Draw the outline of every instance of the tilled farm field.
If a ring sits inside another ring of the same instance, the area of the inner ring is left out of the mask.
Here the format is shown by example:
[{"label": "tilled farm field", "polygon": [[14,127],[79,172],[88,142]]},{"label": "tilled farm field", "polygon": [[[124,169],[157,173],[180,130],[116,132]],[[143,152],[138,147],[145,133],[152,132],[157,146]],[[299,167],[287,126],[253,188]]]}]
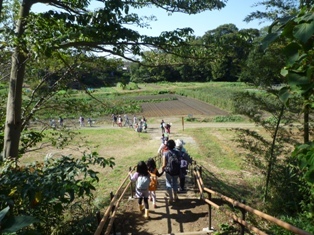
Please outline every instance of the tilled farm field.
[{"label": "tilled farm field", "polygon": [[195,99],[177,95],[161,94],[163,95],[146,96],[142,96],[135,98],[142,100],[150,100],[154,99],[156,100],[161,99],[159,100],[170,98],[177,98],[176,100],[172,100],[157,102],[147,102],[142,103],[142,108],[143,110],[141,114],[146,117],[174,116],[179,115],[200,115],[209,116],[222,115],[226,115],[229,113],[214,106],[201,101]]}]

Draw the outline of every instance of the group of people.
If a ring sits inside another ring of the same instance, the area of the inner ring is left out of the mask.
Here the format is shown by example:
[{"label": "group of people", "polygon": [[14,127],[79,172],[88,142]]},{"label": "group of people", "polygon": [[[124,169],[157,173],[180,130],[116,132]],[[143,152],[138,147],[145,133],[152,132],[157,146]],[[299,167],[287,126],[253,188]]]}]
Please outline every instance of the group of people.
[{"label": "group of people", "polygon": [[163,119],[160,124],[161,131],[162,135],[160,139],[161,141],[161,143],[159,149],[157,150],[157,154],[160,155],[161,155],[163,150],[166,146],[166,144],[170,137],[170,129],[171,125],[170,123],[166,123]]},{"label": "group of people", "polygon": [[[137,164],[136,170],[134,173],[130,172],[129,173],[131,181],[136,181],[136,196],[138,199],[139,210],[141,211],[145,210],[144,215],[145,218],[149,218],[149,202],[148,204],[149,197],[152,202],[155,209],[157,207],[156,202],[156,193],[158,182],[157,178],[161,176],[164,172],[166,175],[166,185],[167,195],[169,198],[169,203],[171,204],[178,200],[178,192],[185,192],[185,177],[187,173],[188,164],[192,163],[192,159],[187,152],[183,146],[186,143],[182,140],[178,139],[175,141],[171,139],[167,141],[162,153],[162,167],[160,173],[156,167],[156,164],[153,158],[149,158],[147,162],[141,161]],[[178,185],[178,178],[179,180],[179,188]]]},{"label": "group of people", "polygon": [[123,119],[121,115],[112,114],[111,116],[112,122],[112,126],[114,126],[116,125],[120,127],[125,127],[134,128],[135,131],[140,132],[146,132],[147,130],[147,121],[145,117],[143,115],[143,117],[139,119],[134,115],[133,116],[133,120],[130,120],[130,119],[127,114],[123,114]]},{"label": "group of people", "polygon": [[[57,124],[55,120],[56,119],[50,119],[49,121],[49,125],[54,129],[58,128],[57,127]],[[62,127],[63,127],[63,125],[64,121],[62,117],[60,116],[58,120],[59,126]]]},{"label": "group of people", "polygon": [[171,123],[167,123],[163,121],[165,120],[162,120],[160,124],[160,129],[161,127],[162,134],[167,134],[165,135],[169,134],[168,135],[170,134]]},{"label": "group of people", "polygon": [[[79,119],[79,123],[80,127],[86,126],[85,125],[85,120],[83,116],[80,116]],[[91,127],[93,122],[91,118],[89,117],[87,121],[88,125]]]}]

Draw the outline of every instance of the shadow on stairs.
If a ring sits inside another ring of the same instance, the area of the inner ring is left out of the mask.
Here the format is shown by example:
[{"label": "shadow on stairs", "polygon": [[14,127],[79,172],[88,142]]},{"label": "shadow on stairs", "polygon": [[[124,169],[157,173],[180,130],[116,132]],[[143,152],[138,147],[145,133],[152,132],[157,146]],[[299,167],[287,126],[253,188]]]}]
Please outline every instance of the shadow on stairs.
[{"label": "shadow on stairs", "polygon": [[165,178],[165,174],[158,179],[159,185],[156,192],[157,202],[156,201],[157,208],[153,208],[151,201],[149,204],[149,219],[145,219],[142,212],[139,211],[138,200],[130,197],[124,205],[120,205],[119,211],[115,221],[115,228],[116,234],[125,235],[155,235],[174,234],[172,235],[183,234],[189,235],[196,234],[212,234],[214,230],[208,229],[209,222],[208,219],[208,206],[204,201],[199,199],[199,195],[195,193],[194,184],[188,174],[186,180],[186,185],[187,191],[178,193],[179,200],[170,204],[166,193]]}]

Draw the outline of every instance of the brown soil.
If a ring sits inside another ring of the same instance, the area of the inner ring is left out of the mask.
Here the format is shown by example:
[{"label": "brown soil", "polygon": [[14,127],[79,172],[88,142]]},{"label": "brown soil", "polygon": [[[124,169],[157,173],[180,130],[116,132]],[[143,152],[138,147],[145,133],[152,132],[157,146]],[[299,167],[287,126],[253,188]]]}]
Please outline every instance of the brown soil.
[{"label": "brown soil", "polygon": [[226,115],[229,113],[214,106],[198,100],[190,98],[184,97],[184,96],[164,94],[165,95],[145,96],[138,97],[142,100],[148,99],[147,100],[154,98],[154,99],[158,99],[175,98],[176,100],[158,102],[151,102],[143,103],[142,106],[143,110],[142,115],[146,117],[165,117],[183,115],[187,116],[190,115],[202,115],[207,116]]}]

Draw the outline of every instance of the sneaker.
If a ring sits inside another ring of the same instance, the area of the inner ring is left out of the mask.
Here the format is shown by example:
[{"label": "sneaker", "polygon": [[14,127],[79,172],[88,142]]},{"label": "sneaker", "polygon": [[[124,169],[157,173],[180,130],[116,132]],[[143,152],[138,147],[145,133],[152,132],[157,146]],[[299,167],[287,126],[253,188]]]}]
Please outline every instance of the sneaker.
[{"label": "sneaker", "polygon": [[180,188],[178,188],[178,192],[176,193],[182,193],[184,191]]}]

